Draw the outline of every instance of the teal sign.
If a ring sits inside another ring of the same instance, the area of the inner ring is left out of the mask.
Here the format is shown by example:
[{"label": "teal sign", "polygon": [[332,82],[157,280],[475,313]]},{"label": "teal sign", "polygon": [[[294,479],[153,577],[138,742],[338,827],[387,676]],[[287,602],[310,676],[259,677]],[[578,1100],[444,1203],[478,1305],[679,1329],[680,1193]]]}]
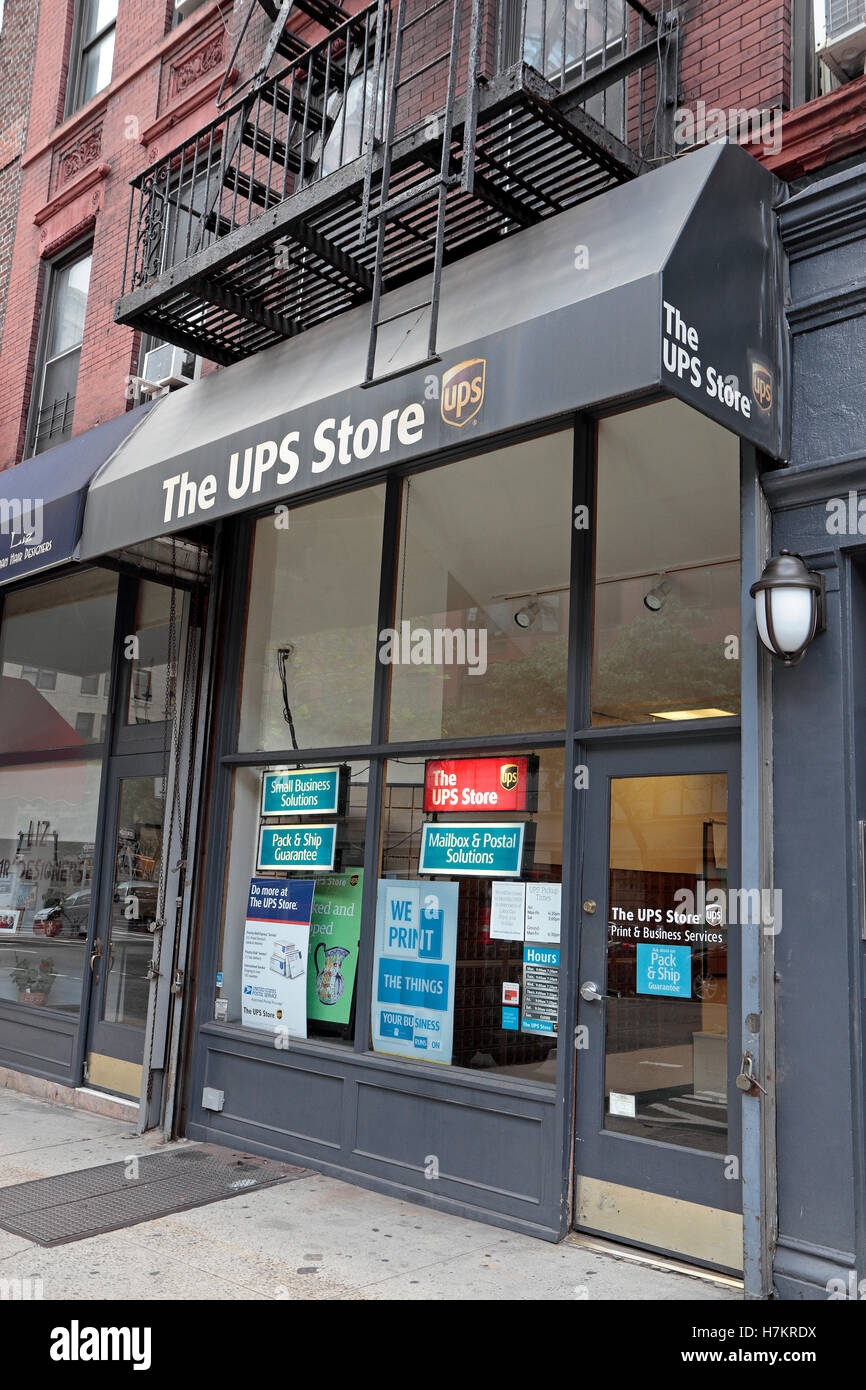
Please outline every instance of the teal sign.
[{"label": "teal sign", "polygon": [[520,877],[522,867],[525,823],[444,823],[426,822],[423,827],[418,873],[472,876]]},{"label": "teal sign", "polygon": [[309,769],[296,769],[279,772],[264,772],[262,780],[262,794],[261,813],[263,817],[281,815],[338,815],[341,789],[341,769],[337,767]]},{"label": "teal sign", "polygon": [[336,825],[294,825],[266,824],[260,826],[257,865],[257,872],[269,870],[332,870],[334,865],[337,829]]}]

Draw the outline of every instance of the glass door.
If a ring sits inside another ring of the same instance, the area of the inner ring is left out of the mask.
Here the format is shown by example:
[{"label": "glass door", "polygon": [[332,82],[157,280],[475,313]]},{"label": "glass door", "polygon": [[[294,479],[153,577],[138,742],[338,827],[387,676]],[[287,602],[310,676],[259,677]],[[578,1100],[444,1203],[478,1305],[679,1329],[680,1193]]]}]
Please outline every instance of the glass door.
[{"label": "glass door", "polygon": [[579,1228],[729,1270],[740,1268],[742,1243],[738,1090],[733,1083],[739,1068],[739,932],[761,928],[740,921],[742,897],[738,890],[738,755],[736,742],[720,738],[686,747],[626,746],[590,754],[586,842],[580,903],[581,925],[577,1045],[576,1224]]},{"label": "glass door", "polygon": [[96,928],[90,959],[93,992],[88,1053],[88,1081],[97,1086],[138,1100],[140,1094],[143,1053],[161,869],[164,801],[161,755],[155,754],[114,760],[109,779],[107,838]]}]

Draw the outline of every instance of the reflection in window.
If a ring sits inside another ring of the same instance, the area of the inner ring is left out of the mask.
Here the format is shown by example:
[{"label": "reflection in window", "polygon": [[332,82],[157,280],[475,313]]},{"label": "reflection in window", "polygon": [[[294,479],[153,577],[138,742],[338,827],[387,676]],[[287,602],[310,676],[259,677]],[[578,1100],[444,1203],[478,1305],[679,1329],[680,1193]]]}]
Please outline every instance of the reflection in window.
[{"label": "reflection in window", "polygon": [[573,436],[568,431],[419,474],[405,483],[391,669],[390,732],[391,741],[558,729],[565,727]]},{"label": "reflection in window", "polygon": [[157,918],[164,811],[163,779],[150,776],[124,778],[121,783],[115,847],[115,867],[109,920],[107,949],[102,963],[107,974],[103,1010],[103,1021],[144,1028],[149,991],[148,968],[153,951],[151,931]]},{"label": "reflection in window", "polygon": [[[5,601],[0,646],[0,753],[12,753],[74,746],[95,741],[99,734],[93,715],[105,716],[114,629],[117,578],[105,571],[93,570],[68,578],[46,583],[9,595]],[[35,664],[48,658],[53,664],[51,668]]]},{"label": "reflection in window", "polygon": [[727,782],[724,774],[614,779],[611,784],[609,901],[607,931],[605,1129],[719,1153],[728,1152],[727,1085],[728,916],[727,833]]},{"label": "reflection in window", "polygon": [[624,42],[627,8],[624,0],[588,0],[579,6],[566,0],[527,0],[525,25],[524,60],[550,79],[560,76],[564,64],[567,71],[600,61],[603,51],[608,48],[608,61],[614,56],[611,52]]},{"label": "reflection in window", "polygon": [[239,748],[246,751],[368,743],[371,735],[379,584],[385,488],[379,486],[293,510],[289,529],[278,528],[270,515],[256,524],[243,673]]},{"label": "reflection in window", "polygon": [[592,724],[668,721],[736,715],[740,710],[738,645],[740,628],[739,449],[737,438],[681,403],[670,401],[603,419],[598,426],[597,523],[592,698]]},{"label": "reflection in window", "polygon": [[87,965],[85,946],[90,917],[92,879],[101,767],[99,763],[65,762],[0,768],[0,1000],[77,1015],[80,1007],[83,973]]},{"label": "reflection in window", "polygon": [[36,374],[39,394],[29,425],[31,454],[36,455],[68,439],[71,434],[91,269],[90,253],[69,264],[51,270],[47,298],[47,324],[39,369]]},{"label": "reflection in window", "polygon": [[[172,591],[169,586],[144,580],[139,584],[135,629],[136,644],[131,666],[127,724],[159,723],[171,717],[174,691],[167,686],[170,639]],[[177,633],[182,630],[185,595],[175,592],[175,652],[179,645]]]}]

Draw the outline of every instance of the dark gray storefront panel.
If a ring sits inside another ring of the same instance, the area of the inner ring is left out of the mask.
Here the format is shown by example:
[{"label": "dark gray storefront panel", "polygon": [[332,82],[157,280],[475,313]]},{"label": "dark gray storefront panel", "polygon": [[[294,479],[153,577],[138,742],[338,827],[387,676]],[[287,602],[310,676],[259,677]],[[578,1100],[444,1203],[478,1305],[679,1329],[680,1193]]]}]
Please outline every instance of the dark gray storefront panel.
[{"label": "dark gray storefront panel", "polygon": [[864,1131],[863,983],[864,955],[858,821],[866,817],[866,588],[863,566],[864,537],[856,529],[841,535],[828,526],[828,501],[866,497],[866,326],[863,273],[866,248],[866,163],[802,188],[785,206],[779,221],[790,261],[793,374],[791,467],[765,476],[764,487],[773,515],[772,552],[784,547],[802,553],[809,567],[824,572],[827,584],[827,629],[810,648],[802,664],[789,670],[774,662],[773,697],[775,886],[782,891],[783,927],[775,940],[778,1196],[778,1239],[773,1264],[776,1297],[824,1301],[833,1288],[856,1301],[866,1272],[866,1137]]},{"label": "dark gray storefront panel", "polygon": [[[495,1213],[497,1222],[554,1240],[561,1237],[562,1202],[560,1164],[555,1141],[556,1104],[553,1091],[531,1086],[498,1086],[490,1078],[479,1082],[454,1072],[441,1079],[426,1069],[308,1043],[296,1051],[279,1052],[236,1031],[207,1026],[201,1031],[205,1085],[225,1093],[222,1112],[201,1111],[197,1089],[186,1130],[189,1137],[224,1143],[240,1141],[245,1149],[267,1155],[294,1156],[305,1164],[376,1187],[484,1219],[484,1212]],[[424,1175],[431,1155],[437,1159],[439,1175],[434,1182]]]},{"label": "dark gray storefront panel", "polygon": [[[88,495],[81,552],[85,559],[194,524],[224,517],[447,449],[455,450],[514,427],[668,390],[778,458],[784,457],[787,356],[779,315],[781,271],[771,214],[780,192],[778,183],[738,146],[710,146],[447,268],[443,284],[439,339],[441,362],[360,388],[370,315],[365,305],[297,338],[207,377],[161,401],[144,428],[93,481]],[[682,315],[689,369],[664,369],[665,300]],[[470,362],[481,388],[457,418],[443,399],[450,371]],[[381,356],[396,371],[424,355],[403,321]],[[722,382],[736,380],[745,411],[707,392],[718,371]],[[385,317],[413,303],[418,286],[407,286],[385,299]],[[341,457],[336,450],[336,430],[345,418],[358,433]],[[754,365],[762,372],[771,405],[762,410],[755,392]]]},{"label": "dark gray storefront panel", "polygon": [[0,1065],[51,1079],[71,1081],[74,1073],[75,1049],[78,1026],[78,1016],[67,1018],[30,1007],[0,1002]]}]

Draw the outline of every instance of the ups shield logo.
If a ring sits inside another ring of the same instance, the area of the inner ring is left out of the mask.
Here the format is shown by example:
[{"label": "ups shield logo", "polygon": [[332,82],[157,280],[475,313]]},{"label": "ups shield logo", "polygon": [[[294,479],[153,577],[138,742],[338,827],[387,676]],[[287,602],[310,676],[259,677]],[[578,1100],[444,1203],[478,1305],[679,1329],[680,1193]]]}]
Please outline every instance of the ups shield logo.
[{"label": "ups shield logo", "polygon": [[769,370],[758,363],[752,363],[752,392],[755,400],[760,410],[765,413],[770,411],[773,401],[773,379]]},{"label": "ups shield logo", "polygon": [[486,374],[486,359],[474,359],[460,363],[443,374],[442,380],[440,409],[443,421],[453,426],[462,427],[475,418],[483,405]]},{"label": "ups shield logo", "polygon": [[501,787],[507,791],[514,791],[517,787],[519,778],[518,767],[516,764],[505,764],[501,766],[499,778]]}]

